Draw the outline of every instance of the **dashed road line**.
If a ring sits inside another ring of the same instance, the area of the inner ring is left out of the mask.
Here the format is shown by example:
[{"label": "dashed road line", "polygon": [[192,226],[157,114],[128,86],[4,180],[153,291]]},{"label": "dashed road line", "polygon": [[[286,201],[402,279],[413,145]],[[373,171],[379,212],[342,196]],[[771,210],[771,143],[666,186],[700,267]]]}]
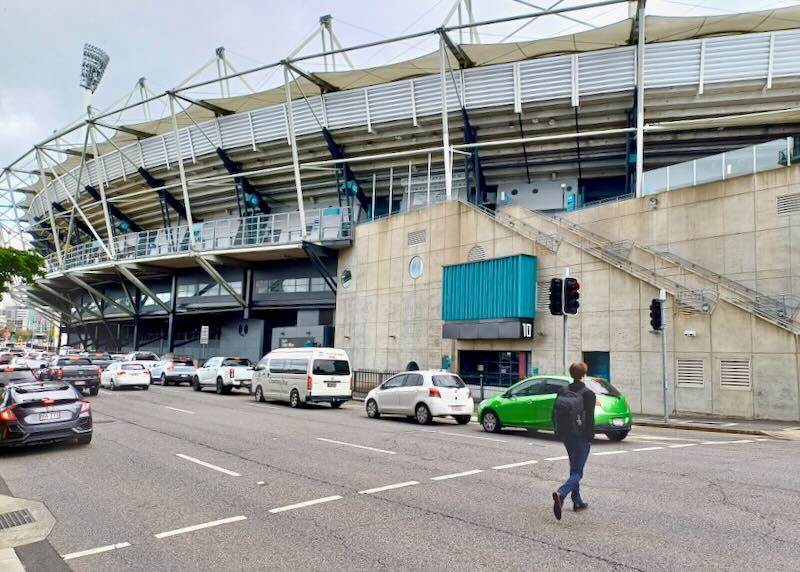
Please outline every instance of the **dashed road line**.
[{"label": "dashed road line", "polygon": [[468,476],[484,472],[482,469],[474,469],[476,470],[471,470],[458,473],[451,474],[438,476],[436,477],[432,477],[431,480],[435,481],[439,481]]},{"label": "dashed road line", "polygon": [[269,513],[274,514],[298,509],[314,505],[331,502],[342,499],[344,497],[337,495],[325,497],[277,508],[268,510]]},{"label": "dashed road line", "polygon": [[685,443],[683,444],[679,444],[669,445],[669,448],[681,448],[697,446],[697,443]]},{"label": "dashed road line", "polygon": [[228,475],[236,477],[240,477],[240,474],[206,462],[200,460],[177,452],[176,456],[183,459],[197,464]]},{"label": "dashed road line", "polygon": [[564,460],[568,459],[568,456],[559,456],[555,457],[549,457],[544,459],[544,461],[553,461]]},{"label": "dashed road line", "polygon": [[398,483],[374,488],[361,491],[357,494],[367,494],[365,495],[373,494],[385,491],[393,490],[420,484],[418,481],[407,481],[409,482]]},{"label": "dashed road line", "polygon": [[634,449],[631,451],[638,452],[661,450],[665,448],[662,446],[654,446],[652,447],[647,447]]},{"label": "dashed road line", "polygon": [[315,438],[319,441],[345,446],[377,452],[386,454],[395,455],[396,452],[371,447],[367,446],[344,442],[323,438]]},{"label": "dashed road line", "polygon": [[614,455],[619,454],[628,453],[628,450],[615,450],[611,451],[607,451],[599,452],[592,453],[593,456],[597,456]]},{"label": "dashed road line", "polygon": [[503,443],[508,443],[509,441],[504,439],[500,439],[488,437],[477,436],[469,435],[465,435],[458,433],[425,429],[421,429],[420,431],[428,433],[440,434],[473,439],[489,441]]},{"label": "dashed road line", "polygon": [[71,553],[60,556],[65,561],[82,557],[111,551],[131,546],[127,541],[122,543],[119,543]]},{"label": "dashed road line", "polygon": [[155,534],[155,538],[160,539],[200,530],[202,529],[214,527],[238,521],[247,520],[247,517],[243,515],[227,518],[191,526]]},{"label": "dashed road line", "polygon": [[167,409],[187,414],[195,415],[195,412],[183,409],[173,407],[169,406],[163,406]]},{"label": "dashed road line", "polygon": [[726,444],[730,443],[730,441],[704,441],[699,444],[704,445],[715,445]]},{"label": "dashed road line", "polygon": [[754,440],[746,439],[741,439],[743,440],[738,440],[730,441],[730,443],[752,443],[753,441]]},{"label": "dashed road line", "polygon": [[536,460],[530,460],[526,461],[491,467],[494,470],[503,470],[536,464],[539,462]]}]

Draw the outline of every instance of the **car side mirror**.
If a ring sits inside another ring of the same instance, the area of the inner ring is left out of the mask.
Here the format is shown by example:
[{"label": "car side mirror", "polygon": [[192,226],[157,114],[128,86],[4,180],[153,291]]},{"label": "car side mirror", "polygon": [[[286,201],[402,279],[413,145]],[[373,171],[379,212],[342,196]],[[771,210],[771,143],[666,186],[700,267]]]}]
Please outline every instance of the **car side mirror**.
[{"label": "car side mirror", "polygon": [[253,367],[254,372],[255,371],[260,371],[266,368],[262,367],[264,366],[257,365]]},{"label": "car side mirror", "polygon": [[512,399],[516,397],[516,395],[510,392],[507,392],[503,394],[503,397],[507,399]]}]

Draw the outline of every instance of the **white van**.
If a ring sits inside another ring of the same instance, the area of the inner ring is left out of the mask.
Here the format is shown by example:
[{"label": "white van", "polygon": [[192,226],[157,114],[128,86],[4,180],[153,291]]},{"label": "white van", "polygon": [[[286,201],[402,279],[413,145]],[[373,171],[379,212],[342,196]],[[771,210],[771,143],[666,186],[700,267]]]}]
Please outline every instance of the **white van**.
[{"label": "white van", "polygon": [[262,358],[256,365],[252,382],[255,401],[277,400],[288,401],[291,407],[295,408],[307,403],[328,402],[334,408],[338,408],[345,402],[352,399],[353,375],[349,359],[346,352],[340,349],[308,347],[310,348],[291,348],[274,350]]}]

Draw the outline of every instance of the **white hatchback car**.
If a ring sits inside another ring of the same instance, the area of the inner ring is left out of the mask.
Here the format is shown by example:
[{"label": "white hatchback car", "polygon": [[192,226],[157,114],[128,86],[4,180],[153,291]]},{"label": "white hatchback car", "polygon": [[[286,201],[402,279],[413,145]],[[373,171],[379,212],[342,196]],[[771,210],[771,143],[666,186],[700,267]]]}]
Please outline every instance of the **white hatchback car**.
[{"label": "white hatchback car", "polygon": [[474,411],[474,403],[471,391],[458,375],[442,370],[404,372],[393,376],[367,394],[365,405],[368,417],[377,418],[384,414],[395,414],[413,417],[421,424],[429,424],[433,418],[451,416],[460,424],[468,424]]},{"label": "white hatchback car", "polygon": [[150,373],[143,364],[132,362],[112,362],[101,374],[100,386],[105,387],[115,390],[121,387],[139,387],[144,390],[149,389],[150,381]]}]

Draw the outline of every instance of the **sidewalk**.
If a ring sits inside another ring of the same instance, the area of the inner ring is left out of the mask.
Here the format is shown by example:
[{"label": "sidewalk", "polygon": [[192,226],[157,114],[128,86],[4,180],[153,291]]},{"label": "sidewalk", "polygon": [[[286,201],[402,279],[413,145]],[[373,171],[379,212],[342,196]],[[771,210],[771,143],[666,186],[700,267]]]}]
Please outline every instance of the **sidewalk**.
[{"label": "sidewalk", "polygon": [[786,439],[800,439],[800,423],[763,420],[749,420],[726,418],[717,418],[677,416],[670,417],[669,422],[665,423],[662,417],[647,415],[638,415],[634,414],[634,426],[656,427],[717,432],[733,434],[758,435],[764,435]]}]

